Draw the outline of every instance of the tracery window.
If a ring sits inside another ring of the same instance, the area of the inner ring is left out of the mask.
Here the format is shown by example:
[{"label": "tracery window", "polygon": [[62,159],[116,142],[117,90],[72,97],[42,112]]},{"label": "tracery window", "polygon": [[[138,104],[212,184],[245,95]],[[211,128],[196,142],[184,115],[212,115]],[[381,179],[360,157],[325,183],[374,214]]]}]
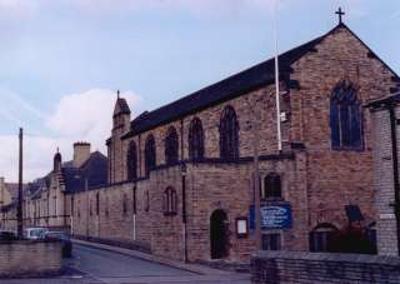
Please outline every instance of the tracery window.
[{"label": "tracery window", "polygon": [[178,150],[179,148],[178,135],[175,128],[172,126],[168,129],[167,134],[165,140],[165,156],[166,164],[168,165],[172,165],[177,163],[178,161]]},{"label": "tracery window", "polygon": [[204,158],[204,136],[202,124],[201,120],[198,118],[194,118],[191,122],[189,128],[189,158],[194,161],[196,161],[200,160]]},{"label": "tracery window", "polygon": [[177,213],[177,195],[175,189],[171,187],[169,187],[164,191],[163,202],[163,209],[164,215],[169,215],[167,216],[176,215]]},{"label": "tracery window", "polygon": [[151,170],[156,166],[156,153],[155,140],[153,135],[149,135],[146,140],[145,147],[145,170],[147,176]]},{"label": "tracery window", "polygon": [[219,130],[220,136],[220,157],[226,160],[234,160],[239,158],[239,127],[235,111],[232,106],[227,106],[224,110],[221,117]]},{"label": "tracery window", "polygon": [[330,101],[330,116],[331,138],[332,149],[343,150],[361,149],[363,144],[362,137],[362,123],[361,104],[357,97],[357,91],[352,84],[344,80],[335,87],[332,93]]},{"label": "tracery window", "polygon": [[275,173],[270,173],[264,178],[263,189],[263,198],[268,199],[277,199],[282,198],[282,189],[281,178],[279,174]]},{"label": "tracery window", "polygon": [[136,145],[134,141],[131,141],[129,144],[128,148],[127,157],[127,172],[128,180],[131,181],[135,180],[137,177],[137,150]]}]

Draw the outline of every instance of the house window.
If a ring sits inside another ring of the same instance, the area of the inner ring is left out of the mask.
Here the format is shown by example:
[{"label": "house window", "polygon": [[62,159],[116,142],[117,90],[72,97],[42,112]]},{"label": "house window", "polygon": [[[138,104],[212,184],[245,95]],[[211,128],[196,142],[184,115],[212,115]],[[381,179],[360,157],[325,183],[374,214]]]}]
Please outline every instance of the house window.
[{"label": "house window", "polygon": [[310,233],[309,237],[309,241],[310,251],[313,252],[328,252],[330,249],[330,245],[334,236],[337,231],[336,227],[330,224],[325,223],[319,225]]},{"label": "house window", "polygon": [[100,207],[100,200],[99,193],[96,193],[96,213],[97,217],[99,215]]},{"label": "house window", "polygon": [[264,180],[263,197],[266,199],[281,199],[282,197],[282,191],[281,178],[279,174],[275,173],[271,173],[266,176],[265,176]]},{"label": "house window", "polygon": [[92,206],[92,200],[90,200],[89,203],[89,211],[91,217],[93,215]]},{"label": "house window", "polygon": [[166,164],[168,165],[172,165],[177,163],[178,161],[178,150],[179,146],[178,139],[178,135],[175,128],[171,126],[167,131],[167,135],[165,139],[165,154]]},{"label": "house window", "polygon": [[131,141],[129,144],[128,148],[127,157],[127,172],[128,180],[131,181],[135,180],[137,177],[137,152],[136,145],[134,141]]},{"label": "house window", "polygon": [[145,170],[147,176],[151,170],[156,166],[156,153],[155,140],[153,135],[149,135],[146,140],[145,147]]},{"label": "house window", "polygon": [[163,198],[163,207],[164,215],[169,215],[169,216],[178,214],[177,213],[177,195],[175,189],[171,187],[169,187],[165,190]]},{"label": "house window", "polygon": [[[80,201],[78,198],[78,209],[77,216],[80,217]],[[40,209],[39,211],[39,218],[40,216]]]},{"label": "house window", "polygon": [[204,155],[204,136],[202,124],[201,120],[199,118],[195,118],[191,121],[189,129],[189,158],[194,161],[197,161],[203,159]]},{"label": "house window", "polygon": [[355,149],[362,149],[362,123],[361,104],[357,97],[357,92],[353,85],[346,81],[342,81],[333,90],[330,101],[330,116],[331,138],[332,149],[338,150]]},{"label": "house window", "polygon": [[279,233],[271,233],[267,234],[263,234],[262,237],[262,249],[265,250],[281,250],[281,234]]},{"label": "house window", "polygon": [[126,194],[123,195],[122,206],[123,214],[126,215],[128,211],[127,196]]},{"label": "house window", "polygon": [[227,106],[224,110],[221,117],[219,130],[220,136],[220,158],[227,160],[235,160],[239,158],[239,127],[235,111],[232,106]]}]

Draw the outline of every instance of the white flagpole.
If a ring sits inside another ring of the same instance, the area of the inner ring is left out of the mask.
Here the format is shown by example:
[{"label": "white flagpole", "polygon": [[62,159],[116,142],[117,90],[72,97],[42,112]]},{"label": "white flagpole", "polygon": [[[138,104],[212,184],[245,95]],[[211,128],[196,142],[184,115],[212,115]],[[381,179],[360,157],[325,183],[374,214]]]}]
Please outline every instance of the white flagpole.
[{"label": "white flagpole", "polygon": [[278,4],[278,0],[274,1],[274,10],[273,14],[274,24],[273,23],[274,28],[274,32],[275,52],[275,87],[276,95],[275,93],[276,101],[276,105],[277,133],[278,151],[282,151],[282,142],[281,127],[280,112],[281,114],[280,107],[280,101],[279,74],[279,64],[278,57],[279,53],[278,48],[278,41],[277,20]]}]

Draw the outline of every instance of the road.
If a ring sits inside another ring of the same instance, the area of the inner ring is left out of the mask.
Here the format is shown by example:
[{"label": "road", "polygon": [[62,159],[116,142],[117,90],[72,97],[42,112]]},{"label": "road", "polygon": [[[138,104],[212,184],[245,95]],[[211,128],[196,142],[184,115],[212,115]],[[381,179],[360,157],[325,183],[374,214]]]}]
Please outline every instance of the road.
[{"label": "road", "polygon": [[226,284],[230,283],[235,284],[250,284],[249,276],[245,274],[234,274],[221,277],[221,275],[202,275],[160,264],[143,260],[138,258],[106,250],[79,245],[74,245],[74,256],[70,259],[66,261],[67,271],[64,276],[48,279],[31,279],[1,280],[1,283],[14,284],[32,283],[49,284],[91,283],[95,284],[99,283],[144,284],[162,283],[163,284],[208,284],[217,283]]}]

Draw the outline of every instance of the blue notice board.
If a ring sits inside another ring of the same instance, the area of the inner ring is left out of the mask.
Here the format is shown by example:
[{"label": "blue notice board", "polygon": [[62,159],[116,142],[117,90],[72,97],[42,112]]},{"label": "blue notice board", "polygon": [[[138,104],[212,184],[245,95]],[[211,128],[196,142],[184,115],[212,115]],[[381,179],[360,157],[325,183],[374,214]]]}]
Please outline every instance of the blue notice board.
[{"label": "blue notice board", "polygon": [[[262,205],[260,209],[261,209],[261,227],[263,230],[276,229],[290,229],[292,226],[292,212],[291,205],[287,203],[283,204],[271,205]],[[249,212],[250,229],[254,230],[255,226],[255,221],[254,223],[255,216],[254,205],[251,205]]]}]

